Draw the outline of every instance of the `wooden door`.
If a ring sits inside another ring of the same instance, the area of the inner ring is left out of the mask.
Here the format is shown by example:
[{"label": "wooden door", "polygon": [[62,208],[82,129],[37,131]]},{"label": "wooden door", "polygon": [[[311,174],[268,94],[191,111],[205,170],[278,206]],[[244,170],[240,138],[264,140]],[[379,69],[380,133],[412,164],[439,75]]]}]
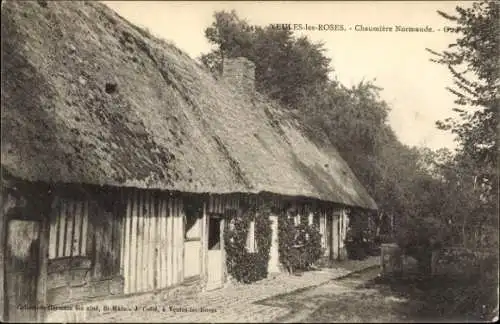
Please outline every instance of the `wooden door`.
[{"label": "wooden door", "polygon": [[221,218],[214,216],[208,216],[208,244],[207,267],[207,285],[206,289],[209,290],[216,289],[222,287],[223,283],[223,262],[222,239],[222,223]]},{"label": "wooden door", "polygon": [[38,316],[35,307],[37,305],[37,285],[39,273],[39,248],[40,225],[39,221],[13,219],[8,222],[7,231],[5,270],[6,314],[9,322],[17,322],[36,321]]}]

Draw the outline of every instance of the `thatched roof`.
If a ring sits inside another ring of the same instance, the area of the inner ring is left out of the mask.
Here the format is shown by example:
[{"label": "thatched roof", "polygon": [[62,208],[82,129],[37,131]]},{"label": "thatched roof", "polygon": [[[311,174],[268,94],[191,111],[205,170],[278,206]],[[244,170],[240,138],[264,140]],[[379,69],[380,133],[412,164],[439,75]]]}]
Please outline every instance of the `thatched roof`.
[{"label": "thatched roof", "polygon": [[78,183],[217,193],[266,191],[286,195],[311,197],[375,210],[376,205],[334,148],[318,147],[309,140],[290,122],[273,122],[273,105],[258,94],[254,99],[240,93],[224,80],[215,80],[212,75],[187,55],[169,43],[155,38],[131,24],[100,3],[62,2],[10,1],[2,5],[2,167],[14,176],[31,181]]}]

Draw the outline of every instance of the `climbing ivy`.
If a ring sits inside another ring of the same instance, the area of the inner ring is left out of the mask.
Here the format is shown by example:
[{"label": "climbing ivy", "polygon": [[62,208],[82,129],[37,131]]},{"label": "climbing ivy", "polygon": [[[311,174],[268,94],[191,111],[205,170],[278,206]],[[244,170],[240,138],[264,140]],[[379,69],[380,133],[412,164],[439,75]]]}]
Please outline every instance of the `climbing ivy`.
[{"label": "climbing ivy", "polygon": [[[228,273],[238,281],[245,283],[251,283],[267,277],[267,270],[272,236],[271,221],[269,220],[270,208],[265,205],[261,205],[257,206],[256,204],[246,205],[241,204],[240,209],[236,210],[231,210],[226,213],[226,218],[229,225],[224,234],[224,240],[226,249]],[[257,248],[257,252],[253,253],[248,252],[246,248],[246,242],[249,226],[251,221],[255,221],[255,236]]]},{"label": "climbing ivy", "polygon": [[315,224],[309,225],[303,224],[295,225],[293,218],[288,218],[284,212],[278,219],[279,251],[279,258],[281,263],[289,273],[293,273],[298,270],[306,270],[321,257],[322,253],[321,240],[321,235]]}]

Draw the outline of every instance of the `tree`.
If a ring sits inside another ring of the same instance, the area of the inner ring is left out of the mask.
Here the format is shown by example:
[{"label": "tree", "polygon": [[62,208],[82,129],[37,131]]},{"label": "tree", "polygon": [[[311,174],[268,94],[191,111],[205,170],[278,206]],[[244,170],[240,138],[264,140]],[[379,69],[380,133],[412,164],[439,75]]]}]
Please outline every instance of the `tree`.
[{"label": "tree", "polygon": [[[466,245],[473,231],[485,226],[495,227],[498,237],[498,217],[497,213],[498,193],[498,144],[497,140],[498,124],[500,63],[498,59],[500,27],[499,22],[499,3],[495,1],[474,2],[470,8],[456,7],[456,14],[452,15],[438,11],[438,14],[447,20],[456,24],[457,41],[449,45],[447,50],[440,53],[427,49],[434,57],[431,61],[446,65],[451,72],[454,86],[446,88],[457,97],[455,103],[461,108],[453,108],[458,115],[437,122],[438,128],[453,132],[460,145],[455,159],[446,165],[446,174],[448,183],[460,188],[460,192],[455,191],[454,202],[461,202],[458,214],[463,213],[462,226],[463,244]],[[462,199],[458,200],[459,195]]]},{"label": "tree", "polygon": [[[446,65],[452,74],[454,86],[447,89],[457,97],[455,103],[462,108],[453,108],[459,115],[437,122],[438,128],[450,131],[455,134],[460,145],[460,155],[475,164],[474,176],[482,183],[487,182],[491,183],[498,178],[497,157],[498,153],[497,142],[499,97],[498,93],[500,72],[498,59],[500,27],[499,22],[499,3],[495,1],[481,1],[473,3],[471,8],[456,7],[456,15],[451,15],[438,11],[439,15],[456,24],[458,36],[457,41],[449,45],[447,50],[440,53],[427,49],[435,58],[431,60],[440,64]],[[494,193],[491,198],[496,199]]]},{"label": "tree", "polygon": [[205,29],[205,36],[210,43],[217,45],[217,48],[211,52],[201,56],[201,62],[214,72],[222,72],[223,61],[225,57],[247,56],[252,45],[251,37],[252,33],[247,22],[239,18],[234,10],[230,12],[224,11],[215,12],[213,16],[215,20],[210,27]]},{"label": "tree", "polygon": [[[291,30],[278,30],[271,27],[251,27],[233,11],[214,13],[215,20],[205,32],[208,40],[217,47],[202,57],[202,61],[213,70],[219,70],[224,59],[229,57],[244,56],[256,63],[256,89],[273,99],[279,100],[289,116],[297,120],[309,138],[320,145],[334,145],[378,204],[380,213],[388,216],[397,231],[404,234],[405,230],[423,235],[429,233],[428,241],[416,235],[410,245],[421,244],[425,250],[430,241],[445,239],[445,230],[450,223],[455,230],[452,236],[465,242],[470,240],[469,225],[488,222],[486,205],[481,203],[477,188],[484,188],[483,179],[480,186],[475,185],[480,178],[491,173],[481,173],[483,162],[492,165],[493,159],[481,159],[485,155],[481,153],[492,136],[484,136],[491,116],[483,112],[492,110],[494,100],[485,95],[474,102],[485,108],[479,113],[473,112],[466,120],[448,120],[449,125],[444,123],[439,126],[443,128],[448,127],[457,134],[464,148],[461,153],[453,157],[450,152],[444,151],[435,152],[415,149],[401,143],[388,123],[389,107],[379,94],[381,89],[372,82],[362,82],[350,88],[328,78],[330,60],[324,54],[324,46],[320,43],[312,43],[305,37],[295,38]],[[454,89],[449,91],[470,93],[463,89],[465,75],[456,71],[457,54],[446,52],[435,60],[448,65],[456,76],[458,90]],[[476,66],[482,60],[475,60],[473,55],[466,51],[461,60],[466,63],[469,56]],[[495,77],[492,73],[481,72],[485,81]],[[473,97],[468,101],[462,98],[460,102],[473,103]],[[480,90],[485,87],[477,83],[476,88]],[[479,49],[482,44],[475,44]]]},{"label": "tree", "polygon": [[215,45],[215,49],[208,53],[201,56],[201,62],[213,72],[218,73],[222,72],[224,58],[232,58],[241,56],[247,58],[255,63],[255,73],[256,89],[272,98],[280,101],[285,107],[298,108],[298,104],[302,98],[314,95],[318,87],[322,87],[328,81],[329,65],[330,59],[325,56],[322,43],[311,43],[307,37],[295,38],[291,30],[276,29],[271,26],[266,27],[250,26],[246,20],[239,18],[235,11],[228,12],[224,11],[214,12],[214,22],[205,31],[205,35],[209,42]]}]

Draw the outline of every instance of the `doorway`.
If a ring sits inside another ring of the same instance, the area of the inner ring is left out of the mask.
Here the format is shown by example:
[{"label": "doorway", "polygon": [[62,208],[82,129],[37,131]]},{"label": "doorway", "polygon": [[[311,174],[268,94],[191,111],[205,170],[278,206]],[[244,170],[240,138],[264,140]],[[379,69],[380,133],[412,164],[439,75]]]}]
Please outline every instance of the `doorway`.
[{"label": "doorway", "polygon": [[8,322],[31,322],[37,320],[37,286],[39,274],[40,225],[40,221],[11,219],[8,223],[7,228],[5,257],[5,295],[6,299],[5,306],[5,311]]},{"label": "doorway", "polygon": [[222,287],[223,283],[223,227],[222,229],[223,224],[221,216],[217,215],[212,215],[208,217],[208,244],[207,267],[208,272],[207,279],[207,290],[213,290]]}]

